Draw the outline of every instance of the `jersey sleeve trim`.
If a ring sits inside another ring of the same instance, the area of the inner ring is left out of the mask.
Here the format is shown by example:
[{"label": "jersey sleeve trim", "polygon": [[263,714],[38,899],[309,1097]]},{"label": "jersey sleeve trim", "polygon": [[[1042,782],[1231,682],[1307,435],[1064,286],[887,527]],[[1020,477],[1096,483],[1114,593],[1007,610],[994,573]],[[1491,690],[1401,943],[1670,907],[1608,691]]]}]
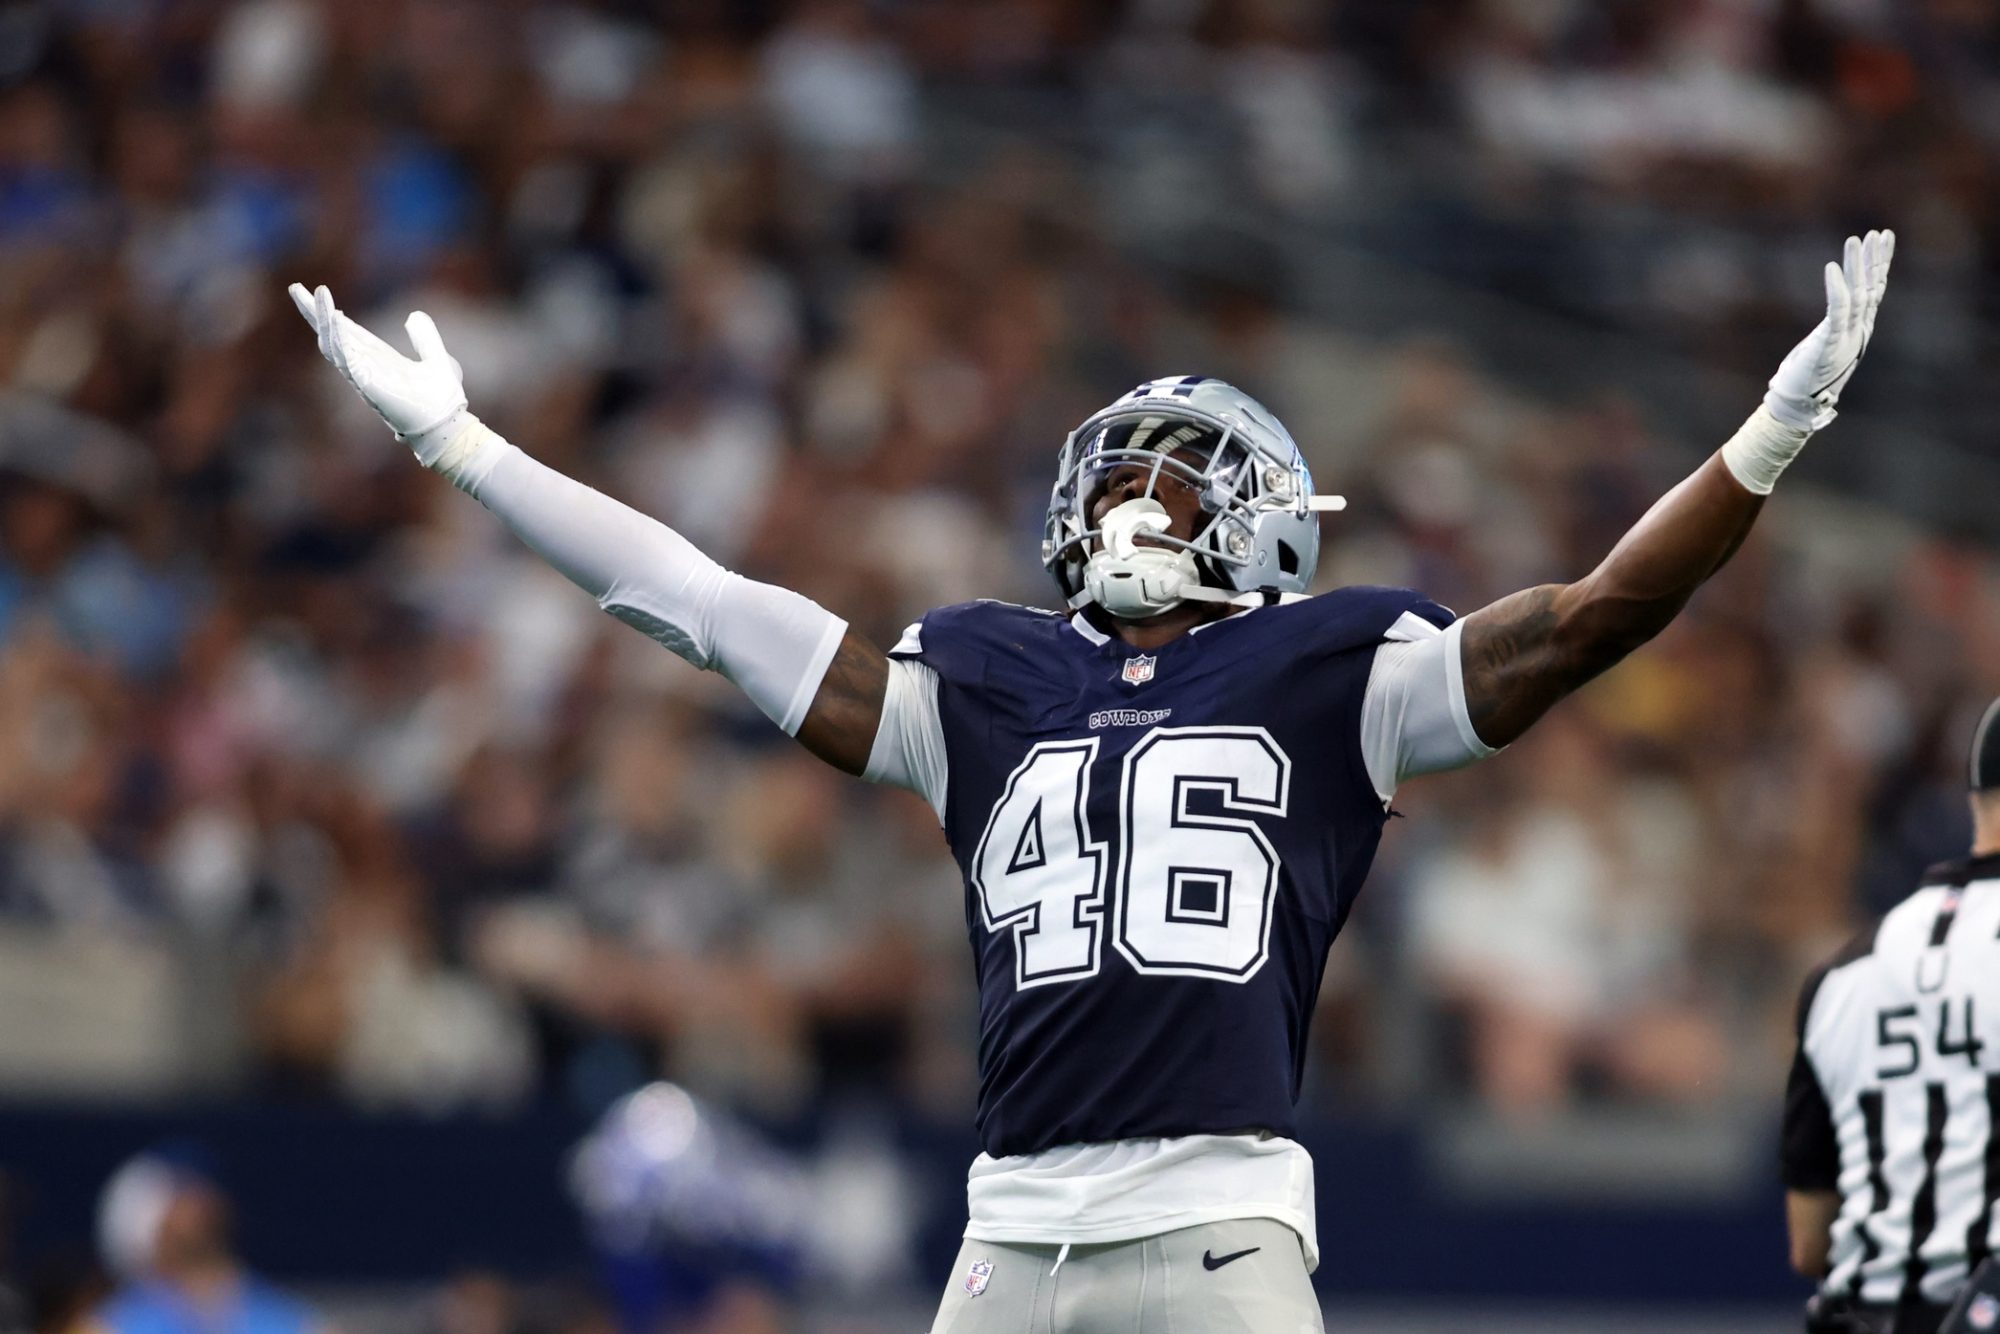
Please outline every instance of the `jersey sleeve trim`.
[{"label": "jersey sleeve trim", "polygon": [[[885,783],[914,791],[926,800],[943,823],[948,780],[948,762],[938,698],[939,678],[935,670],[920,662],[891,657],[880,723],[863,776],[868,781]],[[917,628],[913,626],[904,641],[914,639]]]},{"label": "jersey sleeve trim", "polygon": [[1360,720],[1360,746],[1367,775],[1379,799],[1388,804],[1401,782],[1410,777],[1462,767],[1496,753],[1477,738],[1465,711],[1456,622],[1445,628],[1413,612],[1405,612],[1385,632],[1371,665]]},{"label": "jersey sleeve trim", "polygon": [[1100,646],[1110,642],[1110,636],[1093,625],[1081,609],[1069,617],[1069,624],[1079,635],[1092,644]]},{"label": "jersey sleeve trim", "polygon": [[1464,621],[1456,620],[1442,632],[1447,648],[1447,687],[1449,692],[1451,717],[1468,752],[1475,759],[1482,759],[1498,753],[1503,747],[1490,747],[1479,737],[1471,721],[1465,690],[1462,652]]},{"label": "jersey sleeve trim", "polygon": [[1802,1046],[1795,1055],[1787,1083],[1783,1116],[1780,1157],[1782,1184],[1790,1191],[1837,1190],[1840,1170],[1839,1146],[1828,1100],[1811,1061]]},{"label": "jersey sleeve trim", "polygon": [[1814,1004],[1828,975],[1871,954],[1880,922],[1870,923],[1809,975],[1802,986],[1795,1019],[1798,1046],[1787,1082],[1781,1134],[1780,1167],[1783,1186],[1794,1191],[1820,1191],[1837,1189],[1840,1165],[1838,1140],[1824,1086],[1806,1048],[1806,1039]]},{"label": "jersey sleeve trim", "polygon": [[1812,1005],[1824,981],[1835,965],[1831,960],[1813,971],[1802,986],[1795,1021],[1797,1044],[1786,1087],[1780,1135],[1780,1178],[1787,1190],[1817,1191],[1837,1188],[1839,1172],[1838,1137],[1824,1089],[1806,1051],[1805,1036]]}]

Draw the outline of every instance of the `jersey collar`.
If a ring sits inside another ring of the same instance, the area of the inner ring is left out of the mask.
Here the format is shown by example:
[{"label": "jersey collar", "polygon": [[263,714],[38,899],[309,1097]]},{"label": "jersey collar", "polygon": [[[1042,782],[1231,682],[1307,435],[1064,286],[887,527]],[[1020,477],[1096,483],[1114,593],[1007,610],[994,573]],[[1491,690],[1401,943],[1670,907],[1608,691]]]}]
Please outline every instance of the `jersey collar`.
[{"label": "jersey collar", "polygon": [[1083,610],[1077,610],[1069,620],[1073,629],[1093,645],[1101,646],[1110,642],[1111,637],[1098,629],[1089,621]]},{"label": "jersey collar", "polygon": [[1925,885],[1946,884],[1964,885],[1976,881],[2000,878],[2000,852],[1942,863],[1930,867],[1925,873],[1924,880]]},{"label": "jersey collar", "polygon": [[[1113,637],[1098,629],[1088,618],[1084,610],[1080,609],[1072,614],[1069,622],[1072,628],[1094,646],[1103,646],[1113,642]],[[1235,620],[1259,608],[1246,606],[1225,616],[1190,627],[1188,634],[1193,635],[1217,625]],[[1281,599],[1281,606],[1292,600],[1304,600],[1303,595],[1288,595]]]}]

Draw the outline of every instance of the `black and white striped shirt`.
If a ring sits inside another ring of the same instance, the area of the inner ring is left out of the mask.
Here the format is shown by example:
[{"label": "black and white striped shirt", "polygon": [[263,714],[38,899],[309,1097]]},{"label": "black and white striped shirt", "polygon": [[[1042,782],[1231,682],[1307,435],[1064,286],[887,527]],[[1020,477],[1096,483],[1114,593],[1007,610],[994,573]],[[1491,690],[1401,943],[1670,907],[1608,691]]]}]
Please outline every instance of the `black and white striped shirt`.
[{"label": "black and white striped shirt", "polygon": [[1783,1168],[1786,1187],[1799,1191],[1836,1190],[1842,1195],[1823,1292],[1879,1305],[1918,1300],[1947,1305],[1967,1274],[1995,1249],[1996,1197],[2000,1197],[2000,968],[2000,854],[1934,867],[1921,887],[1808,979],[1799,1008],[1799,1052],[1791,1073],[1784,1119]]}]

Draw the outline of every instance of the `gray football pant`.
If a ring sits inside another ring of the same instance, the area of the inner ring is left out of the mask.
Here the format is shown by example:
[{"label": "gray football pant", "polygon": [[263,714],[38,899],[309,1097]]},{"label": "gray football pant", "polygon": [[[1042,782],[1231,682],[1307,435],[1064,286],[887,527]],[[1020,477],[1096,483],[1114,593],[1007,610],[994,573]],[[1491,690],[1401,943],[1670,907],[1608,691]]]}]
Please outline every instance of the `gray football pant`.
[{"label": "gray football pant", "polygon": [[[931,1334],[1202,1334],[1241,1331],[1245,1334],[1323,1334],[1320,1308],[1308,1277],[1299,1238],[1291,1229],[1273,1220],[1245,1219],[1201,1225],[1134,1241],[1072,1246],[1058,1269],[1060,1246],[964,1241]],[[975,1296],[966,1286],[976,1264],[992,1265],[982,1290]]]}]

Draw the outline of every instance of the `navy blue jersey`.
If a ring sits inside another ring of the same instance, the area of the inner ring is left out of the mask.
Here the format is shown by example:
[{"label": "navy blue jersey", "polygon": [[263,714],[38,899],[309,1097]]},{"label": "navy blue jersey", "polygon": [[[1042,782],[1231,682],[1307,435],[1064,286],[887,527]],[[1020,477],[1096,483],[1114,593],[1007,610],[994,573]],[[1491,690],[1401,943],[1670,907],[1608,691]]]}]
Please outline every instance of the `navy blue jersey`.
[{"label": "navy blue jersey", "polygon": [[1289,1135],[1324,961],[1372,861],[1386,815],[1359,748],[1361,708],[1376,645],[1405,613],[1445,626],[1451,613],[1407,590],[1353,588],[1221,619],[1145,654],[1054,614],[992,601],[932,611],[893,652],[934,669],[947,759],[944,828],[966,882],[968,924],[980,991],[978,1126],[985,1150],[998,1158],[1070,1143],[1263,1129]]}]

